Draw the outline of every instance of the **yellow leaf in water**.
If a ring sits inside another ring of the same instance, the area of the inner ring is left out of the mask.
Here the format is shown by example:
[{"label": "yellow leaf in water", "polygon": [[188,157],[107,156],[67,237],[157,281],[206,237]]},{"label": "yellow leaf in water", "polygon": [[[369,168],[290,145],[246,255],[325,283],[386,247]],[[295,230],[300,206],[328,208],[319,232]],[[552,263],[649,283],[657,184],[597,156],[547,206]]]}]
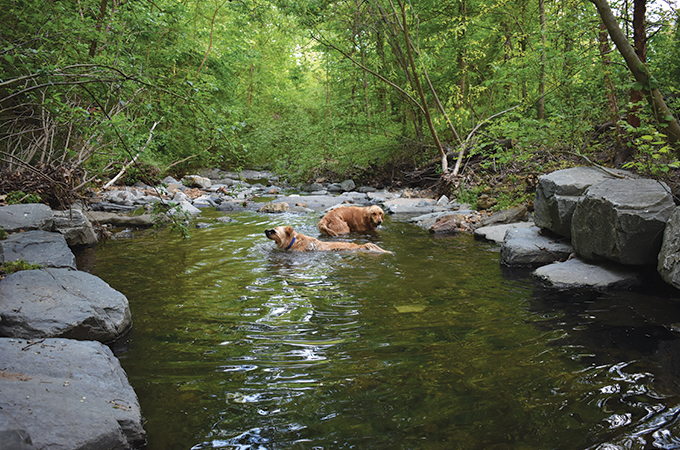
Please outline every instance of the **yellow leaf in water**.
[{"label": "yellow leaf in water", "polygon": [[426,309],[426,305],[404,305],[400,306],[395,306],[395,307],[399,313],[414,313],[421,312]]}]

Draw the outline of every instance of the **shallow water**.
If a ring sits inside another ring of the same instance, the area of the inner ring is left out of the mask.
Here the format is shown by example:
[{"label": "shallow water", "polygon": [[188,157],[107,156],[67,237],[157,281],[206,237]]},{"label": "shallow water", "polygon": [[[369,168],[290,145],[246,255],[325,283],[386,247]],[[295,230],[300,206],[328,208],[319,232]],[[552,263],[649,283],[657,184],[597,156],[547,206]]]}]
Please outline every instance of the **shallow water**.
[{"label": "shallow water", "polygon": [[358,243],[372,241],[395,255],[343,252],[296,253],[280,251],[264,236],[263,229],[288,223],[304,234],[315,236],[317,215],[267,215],[246,212],[232,215],[234,223],[213,223],[219,213],[206,211],[200,220],[212,223],[210,228],[193,230],[188,242],[168,234],[136,233],[134,238],[108,241],[98,247],[90,270],[129,298],[134,321],[133,331],[118,355],[139,397],[146,423],[149,449],[485,449],[680,448],[679,399],[680,342],[674,328],[680,321],[680,307],[674,291],[648,286],[638,292],[555,292],[541,288],[523,271],[501,270],[497,245],[477,242],[467,235],[439,238],[390,216],[376,235],[344,238]]}]

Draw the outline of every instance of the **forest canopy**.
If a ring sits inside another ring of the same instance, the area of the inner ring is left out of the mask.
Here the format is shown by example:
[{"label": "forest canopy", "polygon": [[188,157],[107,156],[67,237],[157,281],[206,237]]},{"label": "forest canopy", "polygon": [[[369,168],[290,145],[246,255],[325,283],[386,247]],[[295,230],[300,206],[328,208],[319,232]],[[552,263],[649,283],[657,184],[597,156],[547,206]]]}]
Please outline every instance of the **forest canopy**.
[{"label": "forest canopy", "polygon": [[[430,169],[442,175],[457,177],[472,158],[490,171],[548,154],[598,155],[600,160],[657,174],[676,170],[677,142],[672,132],[680,105],[680,30],[674,4],[610,1],[615,23],[640,59],[641,82],[611,40],[599,7],[589,1],[501,0],[358,0],[348,1],[106,0],[0,0],[0,170],[19,178],[40,170],[76,189],[104,183],[134,159],[125,179],[179,175],[204,167],[267,167],[294,181],[351,176],[361,178]],[[655,91],[668,108],[659,113],[652,98]]]}]

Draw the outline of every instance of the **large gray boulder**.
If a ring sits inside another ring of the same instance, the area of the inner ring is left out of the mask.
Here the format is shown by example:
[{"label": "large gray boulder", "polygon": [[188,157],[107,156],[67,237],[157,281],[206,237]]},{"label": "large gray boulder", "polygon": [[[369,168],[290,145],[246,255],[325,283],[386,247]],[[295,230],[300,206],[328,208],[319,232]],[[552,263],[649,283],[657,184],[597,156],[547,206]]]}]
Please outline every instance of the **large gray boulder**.
[{"label": "large gray boulder", "polygon": [[19,204],[0,207],[0,226],[8,233],[13,233],[21,231],[38,230],[42,230],[51,231],[53,222],[53,212],[50,207],[44,204]]},{"label": "large gray boulder", "polygon": [[11,262],[22,260],[32,264],[39,264],[44,267],[76,269],[76,264],[75,257],[62,234],[39,230],[33,230],[22,233],[16,233],[11,235],[6,239],[0,241],[0,262]]},{"label": "large gray boulder", "polygon": [[115,290],[99,278],[85,272],[62,269],[42,269],[17,272],[8,276],[0,282],[0,336],[20,338],[37,338],[60,337],[110,342],[121,336],[131,326],[131,316],[127,298],[121,293]]},{"label": "large gray boulder", "polygon": [[524,228],[511,228],[507,230],[500,249],[501,259],[501,263],[510,267],[528,267],[549,264],[561,260],[566,260],[574,251],[566,238],[557,239],[541,234],[541,229],[535,226]]},{"label": "large gray boulder", "polygon": [[579,255],[587,259],[596,260],[604,258],[623,264],[633,265],[656,264],[665,226],[675,207],[669,188],[665,183],[649,179],[612,179],[590,187],[577,203],[572,219],[572,244]]},{"label": "large gray boulder", "polygon": [[[61,339],[47,339],[39,341],[0,338],[0,391],[2,395],[2,407],[0,411],[0,433],[7,436],[18,435],[16,440],[24,446],[0,448],[73,449],[121,449],[138,448],[144,445],[146,438],[137,396],[127,380],[126,375],[119,362],[108,347],[98,342]],[[29,437],[32,445],[27,444]]]},{"label": "large gray boulder", "polygon": [[340,184],[343,191],[346,192],[353,191],[356,187],[356,185],[354,181],[350,179],[344,181]]},{"label": "large gray boulder", "polygon": [[[571,235],[571,224],[572,216],[579,198],[589,187],[614,178],[603,170],[593,167],[577,167],[556,171],[539,177],[534,202],[534,222],[539,227],[548,229],[560,235],[568,237]],[[630,173],[623,171],[613,171],[618,174],[633,177]]]},{"label": "large gray boulder", "polygon": [[62,234],[69,246],[89,246],[97,243],[97,237],[91,223],[82,211],[77,209],[73,209],[65,211],[53,211],[54,219],[52,231]]},{"label": "large gray boulder", "polygon": [[680,208],[676,208],[667,222],[663,237],[662,244],[658,257],[657,271],[666,282],[676,288],[680,289]]},{"label": "large gray boulder", "polygon": [[540,267],[534,271],[533,275],[549,286],[563,289],[584,287],[603,290],[608,289],[625,289],[640,284],[639,273],[633,269],[610,262],[596,265],[578,258],[574,258],[563,262],[557,262]]}]

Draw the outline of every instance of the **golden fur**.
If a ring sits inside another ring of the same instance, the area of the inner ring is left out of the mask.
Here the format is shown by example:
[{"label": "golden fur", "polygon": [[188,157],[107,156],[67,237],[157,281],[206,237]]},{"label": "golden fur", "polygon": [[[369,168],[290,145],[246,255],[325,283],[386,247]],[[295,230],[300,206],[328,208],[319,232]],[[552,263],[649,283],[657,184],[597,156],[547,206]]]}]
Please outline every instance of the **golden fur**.
[{"label": "golden fur", "polygon": [[304,251],[339,251],[346,250],[369,251],[387,253],[392,253],[385,250],[372,243],[358,244],[347,242],[326,242],[295,232],[291,226],[281,226],[265,230],[265,234],[269,239],[274,240],[278,248],[285,250]]},{"label": "golden fur", "polygon": [[320,232],[332,236],[337,236],[341,234],[347,234],[351,232],[366,232],[373,231],[384,221],[384,212],[378,205],[373,205],[368,207],[359,207],[345,206],[336,208],[329,211],[319,222],[317,226]]}]

